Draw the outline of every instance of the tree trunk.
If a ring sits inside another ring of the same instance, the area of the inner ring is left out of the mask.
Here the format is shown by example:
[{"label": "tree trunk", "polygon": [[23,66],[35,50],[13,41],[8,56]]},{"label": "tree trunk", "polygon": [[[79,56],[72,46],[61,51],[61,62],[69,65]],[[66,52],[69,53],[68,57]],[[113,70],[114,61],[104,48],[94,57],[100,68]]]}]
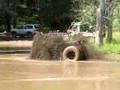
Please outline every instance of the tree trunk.
[{"label": "tree trunk", "polygon": [[103,44],[103,39],[102,35],[103,29],[104,28],[103,25],[103,19],[102,10],[103,9],[99,8],[98,7],[97,12],[96,25],[96,44],[100,46],[104,45]]},{"label": "tree trunk", "polygon": [[9,9],[10,5],[10,0],[7,0],[6,3],[7,7],[6,5],[5,13],[5,17],[6,27],[6,32],[9,34],[11,31],[11,17]]},{"label": "tree trunk", "polygon": [[11,17],[7,12],[5,16],[6,24],[6,32],[9,33],[11,32]]},{"label": "tree trunk", "polygon": [[107,36],[107,40],[110,44],[112,41],[112,14],[111,16],[109,11],[109,15],[108,18],[109,16],[108,27],[108,31]]},{"label": "tree trunk", "polygon": [[13,28],[16,28],[17,22],[17,17],[14,17],[13,20]]},{"label": "tree trunk", "polygon": [[99,4],[99,6],[97,10],[97,14],[96,23],[96,43],[98,46],[102,46],[103,44],[103,36],[105,33],[105,25],[104,21],[105,9],[105,0],[98,0]]},{"label": "tree trunk", "polygon": [[16,28],[17,22],[17,17],[16,12],[17,14],[16,10],[17,4],[17,0],[14,0],[14,12],[15,14],[13,18],[13,27]]},{"label": "tree trunk", "polygon": [[110,44],[112,41],[112,22],[113,10],[113,1],[108,0],[107,4],[108,6],[108,11],[107,9],[108,15],[108,31],[107,36],[107,40]]}]

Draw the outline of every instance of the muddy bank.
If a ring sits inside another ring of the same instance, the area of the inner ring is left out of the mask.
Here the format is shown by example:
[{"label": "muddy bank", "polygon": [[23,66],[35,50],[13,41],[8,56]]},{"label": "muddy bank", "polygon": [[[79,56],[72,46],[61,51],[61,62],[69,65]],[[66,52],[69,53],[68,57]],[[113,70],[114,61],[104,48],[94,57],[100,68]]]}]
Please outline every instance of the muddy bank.
[{"label": "muddy bank", "polygon": [[22,53],[20,54],[29,53],[31,52],[31,49],[27,48],[29,49],[25,48],[24,49],[18,48],[20,49],[14,49],[4,50],[0,50],[0,54],[19,54]]}]

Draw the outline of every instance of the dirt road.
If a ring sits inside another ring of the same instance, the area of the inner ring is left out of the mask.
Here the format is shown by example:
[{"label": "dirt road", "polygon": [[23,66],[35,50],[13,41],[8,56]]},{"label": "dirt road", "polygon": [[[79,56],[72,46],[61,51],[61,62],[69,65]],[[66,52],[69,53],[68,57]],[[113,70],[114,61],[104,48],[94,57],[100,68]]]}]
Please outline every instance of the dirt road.
[{"label": "dirt road", "polygon": [[114,62],[93,61],[81,62],[73,62],[53,61],[41,61],[21,60],[5,60],[1,59],[0,62],[0,89],[3,90],[119,90],[120,88],[120,68],[120,63]]}]

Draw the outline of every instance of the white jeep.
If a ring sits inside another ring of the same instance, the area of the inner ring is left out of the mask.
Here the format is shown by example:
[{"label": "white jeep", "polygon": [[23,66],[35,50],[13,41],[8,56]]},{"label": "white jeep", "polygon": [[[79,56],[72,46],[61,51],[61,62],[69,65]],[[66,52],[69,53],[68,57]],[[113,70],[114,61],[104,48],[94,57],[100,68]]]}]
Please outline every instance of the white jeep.
[{"label": "white jeep", "polygon": [[67,31],[68,34],[73,35],[81,33],[80,32],[80,24],[82,23],[78,22],[72,22],[70,26]]},{"label": "white jeep", "polygon": [[16,28],[12,29],[11,32],[12,36],[15,37],[19,36],[24,37],[32,37],[38,30],[39,32],[39,29],[40,25],[38,24],[24,24],[26,25],[21,25]]}]

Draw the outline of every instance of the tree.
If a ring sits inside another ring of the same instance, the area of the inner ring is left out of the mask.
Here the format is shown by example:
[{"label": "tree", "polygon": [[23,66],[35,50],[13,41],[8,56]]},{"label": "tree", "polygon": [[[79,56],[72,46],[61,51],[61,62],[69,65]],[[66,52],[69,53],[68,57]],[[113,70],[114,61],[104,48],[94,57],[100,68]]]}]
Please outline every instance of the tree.
[{"label": "tree", "polygon": [[2,1],[2,3],[1,8],[0,8],[2,12],[1,11],[2,18],[3,16],[3,20],[5,23],[6,29],[5,29],[7,33],[10,33],[11,31],[12,18],[15,16],[15,12],[14,12],[12,7],[13,5],[13,1],[15,0],[6,0]]},{"label": "tree", "polygon": [[103,9],[99,8],[98,7],[97,12],[96,25],[96,44],[100,46],[103,44],[103,39],[102,34],[103,28],[102,21],[103,23],[102,10]]},{"label": "tree", "polygon": [[106,23],[108,28],[106,29],[108,29],[107,32],[108,32],[107,35],[107,40],[110,44],[112,41],[112,27],[113,29],[112,24],[113,19],[112,18],[113,16],[114,4],[115,1],[111,0],[106,0],[106,12],[107,16],[106,14],[107,19],[106,17],[107,22],[108,23]]},{"label": "tree", "polygon": [[105,5],[105,1],[103,0],[99,0],[99,6],[97,10],[97,14],[96,23],[96,44],[100,46],[103,45],[103,33],[105,28],[103,27],[105,27],[104,24],[104,17],[103,19],[104,15]]},{"label": "tree", "polygon": [[71,12],[73,11],[71,11],[72,7],[71,9],[72,5],[72,4],[71,0],[51,0],[50,4],[51,2],[50,6],[51,4],[51,11],[50,9],[51,13],[50,15],[51,21],[51,27],[56,30],[58,29],[62,31],[63,31],[68,28],[69,24],[70,25],[74,18],[74,16]]},{"label": "tree", "polygon": [[12,14],[11,16],[12,13],[10,11],[10,0],[6,0],[6,7],[4,12],[5,16],[4,14],[6,25],[6,32],[9,33],[11,32],[11,26]]},{"label": "tree", "polygon": [[80,14],[81,0],[41,0],[40,3],[40,15],[41,21],[45,22],[45,23],[53,29],[56,29],[54,30],[58,29],[62,31],[68,28],[68,27],[71,23],[71,22],[75,21],[79,21],[80,19]]}]

